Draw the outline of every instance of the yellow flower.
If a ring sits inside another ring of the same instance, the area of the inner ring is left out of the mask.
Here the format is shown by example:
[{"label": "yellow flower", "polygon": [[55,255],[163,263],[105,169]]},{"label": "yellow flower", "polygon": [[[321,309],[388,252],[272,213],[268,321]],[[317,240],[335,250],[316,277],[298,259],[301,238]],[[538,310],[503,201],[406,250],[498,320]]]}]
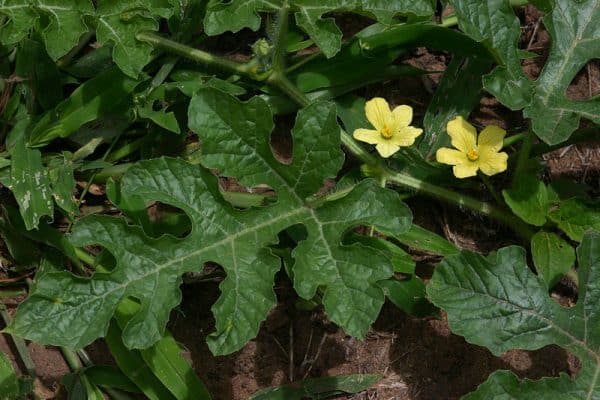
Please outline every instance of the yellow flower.
[{"label": "yellow flower", "polygon": [[422,133],[422,129],[409,126],[412,121],[413,113],[412,107],[405,105],[401,105],[395,108],[391,111],[389,105],[385,99],[377,97],[366,102],[365,109],[366,117],[375,129],[356,129],[352,135],[356,139],[371,144],[376,144],[376,149],[382,157],[387,158],[399,150],[401,146],[409,146],[413,144],[416,138]]},{"label": "yellow flower", "polygon": [[477,130],[469,123],[459,116],[447,123],[447,131],[451,139],[452,146],[459,150],[447,148],[440,148],[436,153],[436,158],[438,162],[446,164],[453,165],[453,173],[458,178],[474,177],[479,169],[486,175],[490,176],[497,174],[506,170],[508,155],[504,152],[499,152],[503,145],[503,141],[506,131],[499,127],[491,125],[484,128],[477,138]]}]

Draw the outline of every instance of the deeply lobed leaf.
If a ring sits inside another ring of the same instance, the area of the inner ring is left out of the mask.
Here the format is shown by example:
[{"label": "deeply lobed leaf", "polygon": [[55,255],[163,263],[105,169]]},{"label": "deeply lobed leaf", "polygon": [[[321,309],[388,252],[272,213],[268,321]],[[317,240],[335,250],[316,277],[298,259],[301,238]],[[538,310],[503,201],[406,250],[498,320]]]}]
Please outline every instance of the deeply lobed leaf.
[{"label": "deeply lobed leaf", "polygon": [[[352,11],[363,11],[369,13],[382,23],[387,24],[391,23],[393,17],[398,14],[411,14],[423,17],[431,16],[434,11],[433,3],[429,0],[293,0],[289,2],[295,12],[296,23],[301,27],[320,48],[327,57],[333,57],[340,49],[341,45],[342,33],[332,18],[321,18],[325,14],[333,12]],[[225,4],[217,2],[208,9],[205,19],[205,30],[210,35],[216,35],[228,31],[236,32],[244,28],[249,28],[255,31],[259,29],[261,22],[259,11],[276,11],[280,9],[284,2],[280,0],[234,0]]]},{"label": "deeply lobed leaf", "polygon": [[520,380],[510,372],[500,371],[495,373],[473,393],[464,398],[471,399],[527,399],[533,397],[541,399],[600,399],[600,306],[600,231],[588,231],[577,251],[579,263],[579,298],[576,306],[570,309],[564,308],[551,299],[541,278],[533,274],[526,264],[525,251],[521,248],[512,246],[504,248],[486,258],[480,255],[464,251],[461,255],[447,257],[436,269],[427,291],[433,303],[446,310],[451,329],[464,337],[469,342],[487,347],[493,353],[498,355],[512,348],[532,350],[551,344],[557,344],[576,355],[582,361],[582,369],[574,380],[564,375],[557,378],[545,378],[535,382]]},{"label": "deeply lobed leaf", "polygon": [[304,224],[309,236],[294,251],[294,285],[300,296],[309,299],[320,289],[328,316],[352,335],[363,337],[384,303],[384,292],[376,282],[391,277],[393,269],[388,257],[378,250],[358,244],[342,245],[344,232],[357,225],[371,225],[383,233],[398,234],[408,229],[412,215],[395,192],[386,190],[368,180],[359,184],[345,197],[318,205],[306,202],[306,198],[319,190],[324,180],[335,175],[343,160],[334,104],[316,103],[299,112],[292,134],[294,142],[293,161],[288,165],[281,164],[271,152],[269,141],[273,126],[271,113],[264,101],[256,97],[245,104],[214,89],[201,89],[191,101],[189,112],[189,126],[201,136],[204,167],[219,170],[222,175],[235,176],[244,185],[267,184],[277,192],[277,201],[273,205],[240,211],[228,204],[220,194],[217,179],[207,170],[176,159],[164,158],[141,162],[126,172],[121,185],[123,198],[137,196],[149,201],[159,201],[182,209],[192,221],[192,230],[184,240],[164,235],[157,239],[149,238],[140,227],[127,225],[124,219],[105,216],[91,216],[81,219],[74,228],[70,241],[76,246],[101,245],[112,253],[117,262],[112,273],[95,273],[92,279],[78,278],[66,272],[46,274],[33,288],[30,298],[22,304],[9,330],[15,334],[43,343],[80,347],[105,334],[110,319],[122,297],[131,296],[140,303],[140,309],[123,328],[123,341],[130,348],[147,348],[161,337],[170,312],[181,300],[179,286],[183,272],[200,270],[205,262],[212,261],[223,266],[228,277],[221,283],[221,296],[213,307],[217,329],[208,339],[211,350],[218,355],[235,351],[256,335],[260,324],[274,304],[273,279],[280,266],[280,260],[265,247],[276,242],[278,233],[291,225]]},{"label": "deeply lobed leaf", "polygon": [[590,60],[600,57],[600,0],[582,0],[575,4],[568,0],[556,0],[551,13],[544,18],[544,24],[552,38],[552,45],[549,57],[538,79],[534,82],[529,80],[522,71],[519,60],[518,40],[520,33],[520,24],[513,12],[508,0],[451,0],[451,4],[455,8],[461,29],[473,38],[486,44],[495,55],[499,66],[489,75],[484,78],[484,87],[505,105],[513,109],[524,109],[524,115],[532,120],[532,127],[537,136],[550,145],[565,142],[579,125],[580,117],[586,118],[596,123],[600,123],[600,98],[579,101],[571,100],[566,97],[566,90],[575,76]]}]

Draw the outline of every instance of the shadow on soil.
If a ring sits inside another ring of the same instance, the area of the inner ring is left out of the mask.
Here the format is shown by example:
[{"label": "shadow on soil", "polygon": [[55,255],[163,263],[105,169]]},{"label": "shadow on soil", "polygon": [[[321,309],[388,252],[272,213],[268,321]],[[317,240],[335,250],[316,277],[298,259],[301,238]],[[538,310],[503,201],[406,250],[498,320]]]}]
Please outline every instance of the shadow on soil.
[{"label": "shadow on soil", "polygon": [[[386,398],[402,400],[444,400],[457,399],[476,388],[492,372],[499,369],[510,369],[520,376],[535,379],[545,376],[556,376],[561,372],[572,372],[574,360],[562,349],[552,346],[533,352],[511,351],[498,358],[484,348],[466,343],[462,337],[451,334],[444,320],[411,318],[390,304],[385,305],[381,314],[366,339],[361,341],[348,337],[319,312],[297,311],[294,306],[295,297],[288,281],[279,278],[276,289],[280,303],[263,325],[257,338],[236,353],[223,357],[213,357],[205,342],[206,335],[212,332],[214,324],[209,306],[219,297],[217,284],[188,285],[183,287],[184,301],[180,310],[173,315],[170,328],[179,342],[186,346],[195,369],[207,385],[215,400],[244,400],[260,388],[288,383],[291,372],[295,381],[307,377],[357,373],[379,373],[385,376],[383,383],[372,390]],[[293,347],[293,368],[290,369],[290,343]]]}]

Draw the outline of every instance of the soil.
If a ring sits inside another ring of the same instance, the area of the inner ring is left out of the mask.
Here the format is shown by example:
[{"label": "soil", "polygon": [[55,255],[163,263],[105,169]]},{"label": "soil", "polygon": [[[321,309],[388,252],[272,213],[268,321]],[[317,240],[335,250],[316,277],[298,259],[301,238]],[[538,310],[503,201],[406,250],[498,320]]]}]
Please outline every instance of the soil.
[{"label": "soil", "polygon": [[[172,314],[169,328],[185,349],[184,355],[191,361],[198,374],[207,385],[215,400],[243,400],[259,389],[305,378],[357,373],[376,373],[384,376],[380,382],[365,392],[339,399],[456,400],[474,389],[497,369],[510,369],[520,376],[533,379],[565,373],[576,375],[579,361],[557,346],[548,346],[537,351],[512,350],[497,358],[484,348],[467,343],[464,339],[451,333],[445,318],[413,318],[387,303],[366,338],[362,341],[346,336],[343,331],[328,321],[322,310],[300,311],[295,306],[295,295],[287,278],[283,274],[277,277],[276,288],[279,304],[271,313],[256,338],[235,354],[224,357],[213,357],[204,339],[215,328],[210,308],[219,295],[217,283],[188,284],[182,286],[183,302]],[[485,253],[516,241],[511,234],[493,222],[451,207],[421,199],[409,201],[417,223],[441,234],[460,247]],[[569,146],[544,155],[551,177],[567,177],[592,185],[597,195],[600,191],[600,141]],[[362,94],[369,98],[379,94],[398,104],[409,104],[414,107],[416,119],[423,116],[428,102],[442,74],[435,73],[367,88]],[[522,61],[525,73],[533,79],[538,76],[548,54],[550,38],[541,21],[541,14],[531,5],[519,9],[518,15],[522,22],[521,48],[536,53],[536,57]],[[46,398],[66,398],[59,381],[70,370],[58,349],[29,342],[28,347],[37,369],[39,392]],[[520,112],[510,111],[489,96],[484,96],[471,118],[476,125],[496,124],[512,131],[522,130],[527,125]],[[584,67],[567,91],[571,99],[585,99],[600,93],[600,63],[596,61]],[[443,71],[451,57],[447,54],[417,49],[402,61],[432,71]],[[440,258],[419,252],[411,252],[418,263],[417,273],[426,280]],[[100,364],[114,364],[103,341],[99,340],[87,349],[94,362]],[[8,355],[21,374],[25,370],[9,337],[0,334],[0,351]],[[239,54],[239,42],[233,37],[220,43],[229,55]],[[575,297],[574,291],[559,290],[558,297]],[[340,19],[343,26],[357,27],[356,20]],[[8,275],[0,270],[0,281]],[[13,302],[6,305],[13,311]],[[288,140],[280,139],[285,147]]]}]

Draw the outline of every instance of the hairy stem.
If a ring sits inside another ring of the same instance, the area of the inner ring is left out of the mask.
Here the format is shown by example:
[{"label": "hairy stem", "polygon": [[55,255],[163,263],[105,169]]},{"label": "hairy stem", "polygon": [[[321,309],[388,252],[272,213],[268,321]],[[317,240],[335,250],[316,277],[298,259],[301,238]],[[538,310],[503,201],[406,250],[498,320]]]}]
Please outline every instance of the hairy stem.
[{"label": "hairy stem", "polygon": [[272,67],[273,71],[282,72],[285,67],[285,37],[288,31],[289,7],[287,0],[284,0],[283,4],[280,9],[277,18],[277,29],[274,36],[273,46]]},{"label": "hairy stem", "polygon": [[137,40],[148,43],[154,47],[162,49],[170,53],[177,54],[184,57],[206,65],[213,66],[222,70],[246,76],[253,78],[248,65],[229,60],[201,50],[193,48],[160,36],[150,32],[141,32],[136,35]]}]

